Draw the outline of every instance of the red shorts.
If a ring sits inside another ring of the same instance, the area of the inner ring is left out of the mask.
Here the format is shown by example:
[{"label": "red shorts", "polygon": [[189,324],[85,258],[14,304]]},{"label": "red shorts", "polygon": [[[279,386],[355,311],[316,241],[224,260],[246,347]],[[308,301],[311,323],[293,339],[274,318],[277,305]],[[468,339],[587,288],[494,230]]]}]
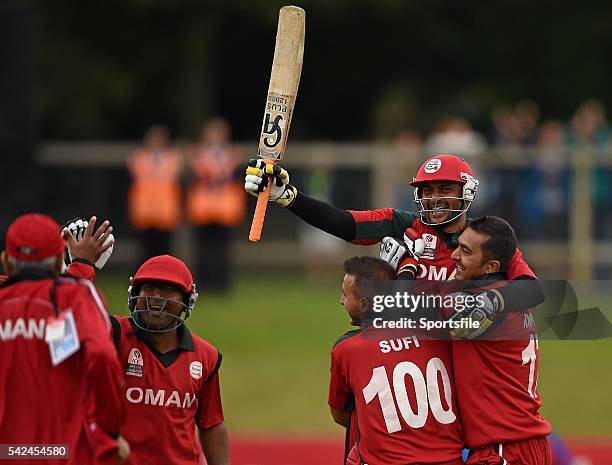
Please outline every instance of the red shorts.
[{"label": "red shorts", "polygon": [[511,443],[507,443],[484,447],[470,451],[466,465],[552,465],[552,452],[550,444],[546,437],[540,437]]}]

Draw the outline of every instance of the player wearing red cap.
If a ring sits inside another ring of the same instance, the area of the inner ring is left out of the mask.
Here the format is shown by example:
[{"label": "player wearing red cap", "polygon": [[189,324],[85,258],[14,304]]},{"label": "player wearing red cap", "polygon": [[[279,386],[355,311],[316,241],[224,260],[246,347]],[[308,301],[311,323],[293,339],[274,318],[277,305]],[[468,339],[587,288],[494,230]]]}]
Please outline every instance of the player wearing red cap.
[{"label": "player wearing red cap", "polygon": [[[91,428],[99,429],[107,438],[117,438],[124,414],[124,405],[121,394],[121,371],[110,335],[111,325],[100,297],[91,282],[57,276],[62,267],[65,244],[58,224],[50,217],[38,214],[19,216],[9,227],[6,234],[6,246],[1,256],[2,264],[9,277],[0,287],[0,378],[5,383],[0,391],[0,434],[3,444],[37,444],[41,446],[62,445],[66,447],[64,456],[60,459],[61,448],[17,449],[31,458],[47,458],[49,464],[93,464],[93,451],[86,438],[86,431]],[[19,461],[9,459],[8,463],[31,463],[22,454]],[[90,413],[95,423],[86,420]]]},{"label": "player wearing red cap", "polygon": [[221,355],[212,345],[189,330],[184,323],[193,311],[198,294],[190,271],[182,261],[167,254],[151,258],[141,265],[130,282],[128,294],[129,317],[110,316],[114,339],[124,371],[124,398],[127,408],[127,418],[121,434],[129,441],[133,463],[152,465],[160,464],[191,465],[199,463],[203,451],[209,465],[228,465],[228,442],[221,404],[218,372],[221,362]]}]

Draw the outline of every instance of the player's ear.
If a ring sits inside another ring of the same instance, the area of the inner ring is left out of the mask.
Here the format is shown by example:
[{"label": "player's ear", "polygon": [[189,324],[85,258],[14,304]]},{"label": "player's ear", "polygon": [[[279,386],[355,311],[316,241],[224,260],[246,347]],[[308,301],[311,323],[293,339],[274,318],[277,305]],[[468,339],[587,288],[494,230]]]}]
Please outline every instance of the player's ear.
[{"label": "player's ear", "polygon": [[497,260],[489,260],[486,264],[485,266],[485,270],[487,274],[499,272],[501,268],[501,263]]},{"label": "player's ear", "polygon": [[8,257],[5,251],[1,251],[3,252],[0,255],[0,259],[4,273],[5,273],[9,275],[14,271],[8,259]]},{"label": "player's ear", "polygon": [[54,265],[54,272],[59,275],[62,271],[63,266],[64,262],[65,251],[64,249],[61,253],[56,256],[56,259]]}]

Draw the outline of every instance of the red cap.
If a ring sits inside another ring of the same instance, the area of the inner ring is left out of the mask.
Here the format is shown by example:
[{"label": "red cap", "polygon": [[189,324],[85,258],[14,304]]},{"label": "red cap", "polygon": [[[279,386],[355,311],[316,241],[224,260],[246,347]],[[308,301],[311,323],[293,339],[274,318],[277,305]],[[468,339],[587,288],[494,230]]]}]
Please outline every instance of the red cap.
[{"label": "red cap", "polygon": [[65,248],[66,242],[61,235],[61,229],[58,223],[50,217],[42,214],[33,213],[19,216],[9,227],[6,234],[6,252],[9,256],[18,260],[29,261],[39,261],[59,255]]},{"label": "red cap", "polygon": [[133,279],[132,284],[137,285],[143,282],[150,281],[160,281],[169,283],[175,285],[185,292],[190,294],[193,290],[193,278],[191,273],[185,263],[179,259],[169,255],[162,255],[151,258],[142,264],[137,271]]},{"label": "red cap", "polygon": [[473,172],[469,164],[461,157],[454,155],[437,155],[430,158],[423,163],[418,171],[416,176],[410,184],[411,186],[416,187],[421,183],[427,182],[444,181],[451,181],[465,184],[467,180],[466,174],[473,177]]}]

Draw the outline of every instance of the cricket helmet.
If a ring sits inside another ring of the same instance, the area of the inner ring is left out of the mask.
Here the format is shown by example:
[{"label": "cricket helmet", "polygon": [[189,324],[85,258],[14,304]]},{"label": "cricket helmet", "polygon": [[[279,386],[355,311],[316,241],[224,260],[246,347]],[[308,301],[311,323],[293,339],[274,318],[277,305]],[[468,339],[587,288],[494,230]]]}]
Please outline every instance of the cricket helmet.
[{"label": "cricket helmet", "polygon": [[[153,332],[164,332],[174,330],[187,319],[192,312],[198,297],[195,284],[191,273],[185,263],[179,259],[169,255],[161,255],[149,259],[141,265],[134,276],[130,278],[130,284],[128,290],[128,306],[136,325],[142,329]],[[184,294],[184,302],[175,302],[182,306],[183,310],[177,318],[179,322],[174,327],[155,330],[144,323],[141,317],[141,312],[154,311],[163,312],[168,299],[164,299],[156,297],[143,297],[139,295],[141,285],[148,282],[165,283],[175,286]],[[137,309],[137,301],[142,298],[146,299],[146,309]],[[183,313],[185,318],[180,319]],[[155,303],[152,299],[158,299]],[[151,305],[157,303],[162,305]]]},{"label": "cricket helmet", "polygon": [[[479,182],[474,176],[473,172],[469,164],[460,156],[450,155],[437,155],[430,158],[422,164],[410,185],[415,187],[414,194],[414,201],[419,207],[419,212],[423,223],[429,225],[438,225],[451,222],[460,217],[469,207],[475,198]],[[456,182],[462,184],[462,197],[438,197],[438,200],[445,199],[455,199],[462,200],[463,204],[461,209],[446,209],[456,214],[449,219],[439,223],[431,223],[428,218],[428,213],[433,212],[435,209],[425,209],[423,205],[422,191],[421,188],[425,183],[432,182],[439,182],[444,181]]]}]

